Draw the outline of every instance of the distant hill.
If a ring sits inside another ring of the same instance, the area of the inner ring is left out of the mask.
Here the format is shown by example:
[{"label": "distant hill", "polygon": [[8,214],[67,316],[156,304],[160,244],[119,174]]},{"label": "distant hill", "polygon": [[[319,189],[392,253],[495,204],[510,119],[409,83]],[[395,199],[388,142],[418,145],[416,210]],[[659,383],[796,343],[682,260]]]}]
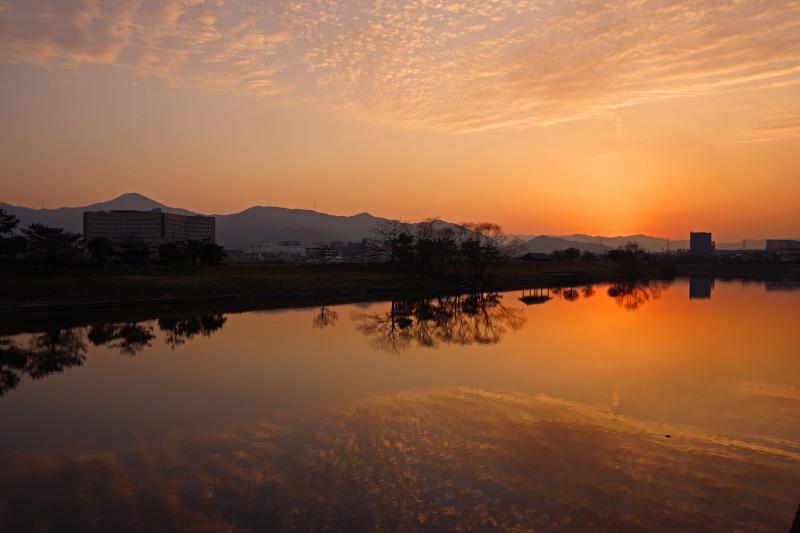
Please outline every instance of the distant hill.
[{"label": "distant hill", "polygon": [[[226,246],[246,245],[279,240],[297,240],[306,245],[316,242],[339,241],[357,241],[369,236],[377,223],[387,220],[365,212],[350,216],[337,216],[309,210],[264,206],[255,206],[238,213],[217,215],[217,241]],[[54,209],[33,209],[0,202],[0,208],[17,216],[23,226],[38,223],[61,227],[74,232],[82,232],[82,215],[84,211],[103,210],[148,210],[159,208],[166,212],[189,215],[196,214],[188,210],[169,206],[137,193],[126,193],[112,200],[78,207],[66,207]],[[548,253],[572,247],[599,253],[622,246],[630,240],[651,251],[661,251],[667,248],[667,239],[640,234],[614,237],[573,234],[564,236],[551,236],[541,235],[513,236],[525,240],[528,251]],[[747,240],[747,249],[765,249],[765,240]],[[672,250],[688,248],[688,240],[672,240],[669,245]],[[717,243],[717,249],[741,249],[740,243]],[[456,225],[445,221],[437,221],[437,227]]]},{"label": "distant hill", "polygon": [[527,241],[526,247],[529,252],[549,253],[573,247],[583,251],[590,251],[597,254],[602,254],[611,248],[602,244],[587,242],[582,242],[559,237],[540,235]]},{"label": "distant hill", "polygon": [[[624,245],[628,242],[636,242],[643,248],[649,251],[658,252],[666,250],[668,246],[671,251],[689,248],[689,240],[668,240],[664,238],[645,235],[641,234],[611,237],[605,236],[592,236],[584,234],[574,234],[561,237],[569,240],[586,243],[595,243],[602,244],[611,248],[616,248]],[[750,250],[765,249],[766,244],[764,239],[747,239],[745,245]],[[717,242],[717,249],[723,250],[742,249],[742,241],[733,243]]]},{"label": "distant hill", "polygon": [[37,223],[61,227],[73,232],[82,232],[84,211],[107,210],[148,210],[159,208],[166,212],[181,214],[194,214],[184,209],[169,207],[137,193],[128,193],[106,202],[102,202],[79,207],[65,207],[53,209],[34,209],[12,205],[0,202],[0,208],[19,217],[21,226],[26,226],[32,223]]},{"label": "distant hill", "polygon": [[[337,216],[307,210],[257,206],[235,214],[215,215],[217,219],[217,241],[226,246],[245,245],[277,240],[299,240],[305,245],[320,241],[356,241],[369,236],[374,226],[385,219],[362,213],[352,216]],[[22,226],[38,223],[61,227],[74,232],[82,232],[83,211],[106,210],[148,210],[159,208],[166,212],[188,215],[197,214],[185,209],[171,207],[136,193],[127,193],[109,201],[78,207],[69,207],[54,209],[34,209],[2,203],[0,208],[19,217]]]},{"label": "distant hill", "polygon": [[307,210],[257,206],[235,214],[225,215],[217,215],[217,240],[224,245],[248,244],[279,240],[297,240],[307,244],[337,240],[344,241],[358,241],[370,235],[375,225],[384,220],[366,213],[349,216],[336,216]]}]

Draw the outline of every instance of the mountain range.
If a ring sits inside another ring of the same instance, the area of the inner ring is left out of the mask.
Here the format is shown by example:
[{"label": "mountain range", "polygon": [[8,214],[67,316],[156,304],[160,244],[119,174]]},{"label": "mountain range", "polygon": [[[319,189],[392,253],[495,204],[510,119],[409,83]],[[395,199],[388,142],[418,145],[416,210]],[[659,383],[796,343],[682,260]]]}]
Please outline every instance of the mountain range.
[{"label": "mountain range", "polygon": [[[388,220],[365,212],[350,216],[337,216],[304,209],[293,209],[270,206],[254,206],[238,213],[216,214],[217,241],[227,247],[251,245],[267,241],[286,240],[296,240],[308,245],[317,242],[342,241],[358,241],[370,235],[376,224]],[[53,209],[33,209],[0,202],[0,208],[18,217],[22,226],[37,223],[60,227],[75,232],[82,232],[83,211],[104,210],[150,210],[158,208],[166,212],[188,215],[195,214],[191,211],[166,205],[137,193],[126,193],[112,200],[79,207],[65,207]],[[645,235],[617,236],[613,237],[574,234],[563,236],[533,235],[514,236],[524,241],[529,251],[547,253],[572,247],[597,253],[602,253],[631,241],[636,242],[646,250],[659,251],[667,249],[667,239]],[[670,241],[669,248],[674,250],[688,247],[688,241]],[[747,249],[763,249],[766,244],[762,241],[747,241]],[[741,247],[741,243],[718,243],[718,249],[735,249]],[[443,221],[439,224],[451,224]]]}]

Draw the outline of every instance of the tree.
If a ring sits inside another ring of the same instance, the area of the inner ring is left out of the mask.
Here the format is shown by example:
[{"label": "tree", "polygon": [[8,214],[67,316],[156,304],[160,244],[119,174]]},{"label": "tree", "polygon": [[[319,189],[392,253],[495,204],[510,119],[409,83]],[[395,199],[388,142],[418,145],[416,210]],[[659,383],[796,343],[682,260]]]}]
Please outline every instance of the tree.
[{"label": "tree", "polygon": [[150,256],[151,252],[147,244],[133,237],[128,236],[119,243],[120,253],[120,257],[123,262],[128,265],[139,265],[145,263]]},{"label": "tree", "polygon": [[13,233],[13,232],[19,224],[19,220],[14,214],[8,213],[4,210],[0,208],[0,235]]},{"label": "tree", "polygon": [[647,255],[636,242],[628,242],[621,248],[614,250],[610,250],[606,253],[608,258],[619,265],[620,271],[626,278],[634,278],[642,275],[646,272]]},{"label": "tree", "polygon": [[564,259],[570,261],[574,261],[580,258],[581,254],[580,249],[573,247],[563,250],[563,255]]},{"label": "tree", "polygon": [[372,231],[376,239],[381,245],[385,245],[390,247],[390,262],[394,262],[397,256],[397,250],[398,240],[401,235],[410,235],[409,225],[405,222],[399,219],[385,220],[377,224]]},{"label": "tree", "polygon": [[32,224],[22,230],[28,242],[28,256],[35,263],[46,267],[55,268],[65,265],[78,258],[82,254],[79,246],[81,235],[67,231],[62,228],[52,227],[40,224]]},{"label": "tree", "polygon": [[110,239],[103,237],[96,237],[87,242],[87,249],[93,259],[103,264],[107,264],[114,251],[114,245]]},{"label": "tree", "polygon": [[588,250],[584,250],[582,254],[582,259],[587,262],[591,262],[595,260],[596,259],[596,255],[592,252]]},{"label": "tree", "polygon": [[205,265],[214,264],[218,264],[227,257],[227,254],[221,245],[208,241],[204,241],[200,250],[200,262]]},{"label": "tree", "polygon": [[161,244],[158,249],[158,254],[161,259],[170,263],[178,262],[182,262],[181,251],[177,243],[173,241],[169,241]]},{"label": "tree", "polygon": [[[8,213],[0,208],[0,262],[4,263],[12,261],[19,255],[25,251],[27,244],[24,237],[12,234],[19,224],[19,219],[12,214]],[[3,235],[10,235],[8,238]]]},{"label": "tree", "polygon": [[490,265],[500,259],[502,255],[502,248],[506,240],[502,227],[496,224],[487,222],[475,223],[466,222],[461,224],[466,232],[466,236],[459,245],[462,256],[470,263],[473,275],[483,278],[487,275]]}]

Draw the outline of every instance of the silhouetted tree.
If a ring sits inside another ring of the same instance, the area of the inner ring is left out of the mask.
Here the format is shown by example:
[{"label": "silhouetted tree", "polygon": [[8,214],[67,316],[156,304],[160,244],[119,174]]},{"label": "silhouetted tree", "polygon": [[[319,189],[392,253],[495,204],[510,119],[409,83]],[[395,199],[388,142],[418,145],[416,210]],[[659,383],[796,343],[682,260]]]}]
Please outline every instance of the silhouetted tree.
[{"label": "silhouetted tree", "polygon": [[19,224],[19,219],[14,215],[0,209],[0,266],[12,262],[16,257],[24,252],[27,246],[27,242],[24,237],[12,234]]},{"label": "silhouetted tree", "polygon": [[158,321],[158,326],[160,330],[166,333],[165,342],[173,349],[178,346],[197,335],[209,336],[214,332],[222,328],[227,319],[223,314],[205,314],[178,318],[170,317],[160,318]]},{"label": "silhouetted tree", "polygon": [[399,352],[414,343],[422,347],[434,347],[440,342],[448,344],[489,344],[498,342],[507,328],[519,329],[525,321],[520,309],[511,308],[502,304],[502,296],[496,293],[477,293],[464,295],[414,300],[403,300],[393,301],[388,312],[376,314],[367,313],[354,315],[359,331],[372,338],[376,346],[387,351]]},{"label": "silhouetted tree", "polygon": [[657,299],[661,296],[662,288],[656,284],[646,283],[627,282],[612,285],[607,292],[608,296],[614,298],[617,304],[627,310],[634,311],[638,309],[649,301]]},{"label": "silhouetted tree", "polygon": [[628,242],[624,247],[613,250],[609,250],[606,255],[612,261],[618,264],[621,272],[626,278],[632,279],[643,275],[646,271],[648,254],[641,249],[637,242]]},{"label": "silhouetted tree", "polygon": [[120,353],[133,356],[144,349],[151,346],[151,342],[155,337],[150,326],[146,326],[135,322],[124,322],[126,323],[108,324],[97,324],[90,327],[87,334],[87,338],[96,346],[107,346],[111,348],[119,349]]},{"label": "silhouetted tree", "polygon": [[584,250],[582,254],[581,255],[582,260],[587,262],[591,262],[596,260],[596,255],[592,252],[589,250]]},{"label": "silhouetted tree", "polygon": [[407,265],[411,264],[414,259],[416,254],[414,238],[410,233],[401,233],[392,244],[396,260],[397,260]]},{"label": "silhouetted tree", "polygon": [[120,251],[120,258],[122,262],[128,265],[139,265],[144,264],[151,255],[151,251],[147,244],[140,240],[130,236],[128,236],[121,240],[118,246]]},{"label": "silhouetted tree", "polygon": [[314,317],[312,324],[313,327],[319,329],[323,329],[329,326],[333,326],[337,323],[339,316],[337,312],[324,306],[322,306]]},{"label": "silhouetted tree", "polygon": [[110,239],[103,237],[96,237],[87,242],[87,249],[91,257],[96,261],[102,264],[107,264],[113,255],[114,249],[113,243]]},{"label": "silhouetted tree", "polygon": [[19,223],[19,219],[14,214],[9,213],[2,209],[0,209],[0,235],[13,233],[14,230],[18,227]]},{"label": "silhouetted tree", "polygon": [[561,294],[564,299],[568,301],[573,302],[579,300],[580,294],[578,290],[574,288],[567,288]]},{"label": "silhouetted tree", "polygon": [[159,258],[170,263],[178,263],[187,262],[188,259],[179,243],[172,241],[166,242],[159,245],[158,252]]},{"label": "silhouetted tree", "polygon": [[409,225],[405,222],[399,219],[393,220],[386,220],[379,223],[372,230],[376,241],[381,245],[389,246],[390,252],[390,262],[394,262],[397,257],[397,250],[398,240],[401,235],[410,235]]},{"label": "silhouetted tree", "polygon": [[570,261],[574,261],[580,258],[581,254],[580,249],[573,247],[565,249],[562,253],[564,259]]},{"label": "silhouetted tree", "polygon": [[81,235],[67,231],[62,228],[52,227],[40,224],[32,224],[22,231],[27,240],[27,253],[29,258],[33,263],[47,267],[56,268],[68,264],[78,258],[81,254],[79,243],[81,239]]},{"label": "silhouetted tree", "polygon": [[200,262],[205,265],[218,264],[222,262],[227,256],[227,254],[221,245],[208,241],[203,241],[200,251]]},{"label": "silhouetted tree", "polygon": [[53,373],[62,373],[66,368],[82,365],[85,359],[86,345],[83,339],[82,329],[56,329],[34,335],[29,340],[27,346],[21,346],[11,339],[0,339],[0,396],[15,388],[20,381],[22,376],[26,375],[33,379],[40,379]]}]

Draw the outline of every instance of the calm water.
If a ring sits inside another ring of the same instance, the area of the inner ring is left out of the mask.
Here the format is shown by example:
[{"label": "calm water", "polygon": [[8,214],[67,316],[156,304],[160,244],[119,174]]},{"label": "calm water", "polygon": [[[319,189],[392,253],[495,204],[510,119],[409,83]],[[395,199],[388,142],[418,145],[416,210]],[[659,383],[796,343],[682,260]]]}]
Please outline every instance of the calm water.
[{"label": "calm water", "polygon": [[151,530],[203,531],[312,529],[359,530],[696,530],[789,531],[800,499],[800,293],[790,286],[695,281],[645,287],[596,286],[550,291],[526,291],[307,309],[175,317],[29,333],[0,339],[0,531]]}]

